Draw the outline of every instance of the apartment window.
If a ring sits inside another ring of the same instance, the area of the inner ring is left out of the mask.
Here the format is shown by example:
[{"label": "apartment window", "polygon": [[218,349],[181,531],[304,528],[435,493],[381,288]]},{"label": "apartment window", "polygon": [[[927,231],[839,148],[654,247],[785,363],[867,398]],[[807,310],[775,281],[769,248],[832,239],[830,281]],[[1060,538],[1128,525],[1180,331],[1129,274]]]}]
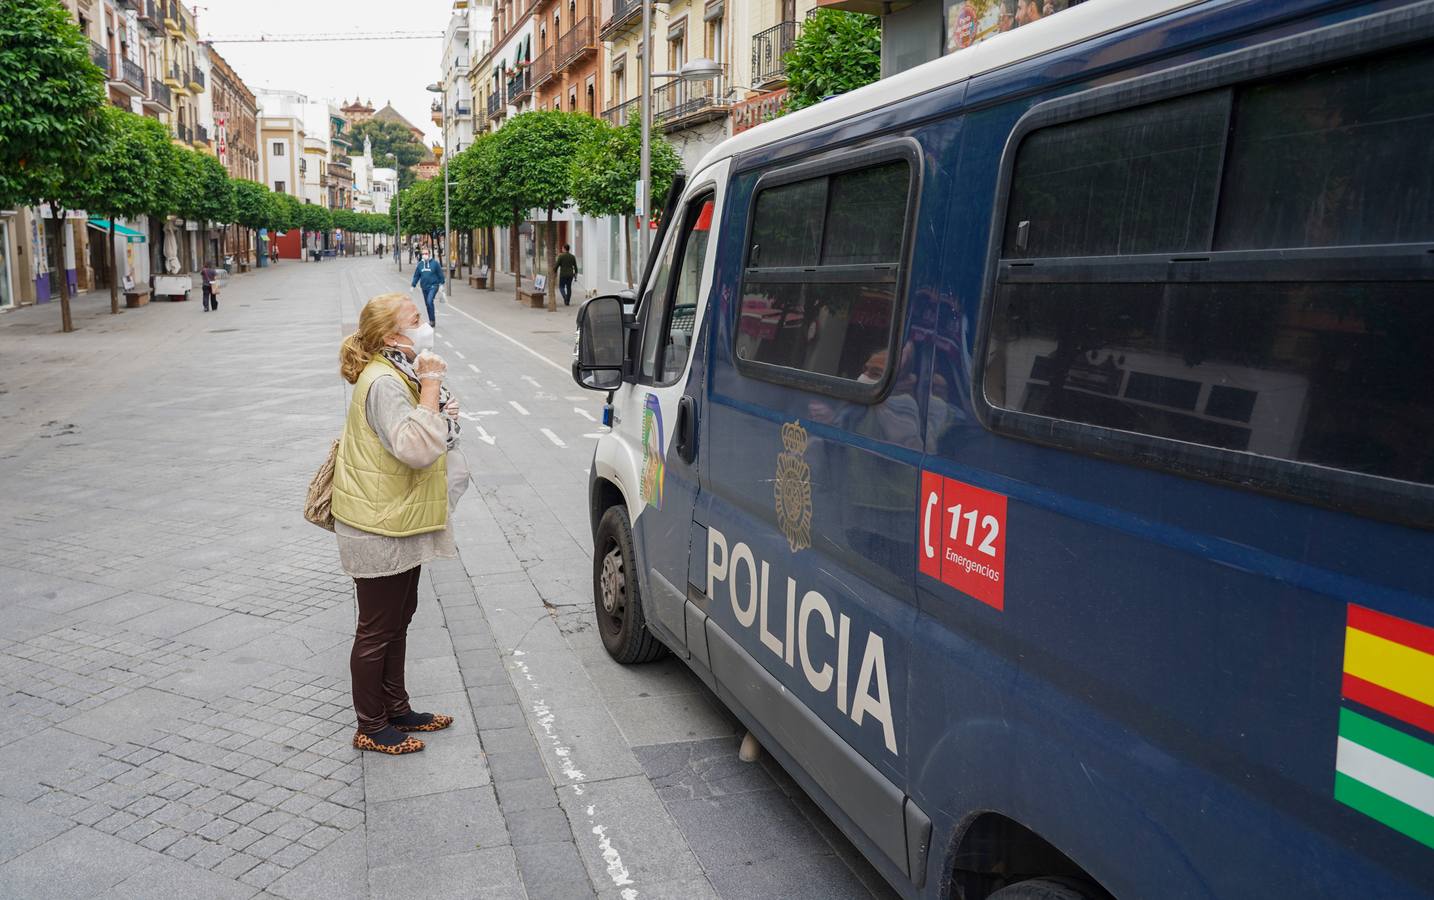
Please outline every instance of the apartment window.
[{"label": "apartment window", "polygon": [[577,99],[577,91],[575,87],[569,89],[569,111],[576,111],[578,106]]},{"label": "apartment window", "polygon": [[279,180],[274,182],[274,191],[277,193],[286,193],[286,181]]},{"label": "apartment window", "polygon": [[272,142],[272,155],[276,157],[281,157],[285,155],[286,151],[286,146],[284,142],[278,141]]},{"label": "apartment window", "polygon": [[753,205],[736,345],[739,366],[753,375],[854,399],[875,399],[886,379],[885,367],[872,379],[873,360],[890,358],[899,315],[899,289],[913,187],[912,164],[904,147],[868,155],[860,166],[828,173],[813,165],[796,170],[821,173],[799,178],[777,174],[768,187],[759,182]]}]

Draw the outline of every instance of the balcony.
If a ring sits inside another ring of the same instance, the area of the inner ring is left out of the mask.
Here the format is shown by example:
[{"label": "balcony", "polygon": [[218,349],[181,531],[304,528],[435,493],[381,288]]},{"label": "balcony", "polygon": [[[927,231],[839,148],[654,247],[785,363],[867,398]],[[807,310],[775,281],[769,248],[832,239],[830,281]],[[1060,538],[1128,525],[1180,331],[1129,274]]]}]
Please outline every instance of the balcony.
[{"label": "balcony", "polygon": [[197,93],[205,90],[206,81],[204,73],[196,67],[189,69],[188,82],[190,90]]},{"label": "balcony", "polygon": [[640,104],[642,97],[638,96],[603,111],[602,118],[615,127],[621,127],[625,125],[632,119],[641,115]]},{"label": "balcony", "polygon": [[707,82],[686,82],[678,80],[655,89],[653,93],[653,122],[661,124],[666,131],[672,132],[700,123],[725,116],[732,104],[726,97],[725,76]]},{"label": "balcony", "polygon": [[139,22],[146,26],[157,30],[163,27],[163,15],[161,6],[154,0],[142,0],[135,4]]},{"label": "balcony", "polygon": [[531,79],[533,87],[539,87],[551,80],[554,74],[554,51],[552,47],[542,51],[530,66]]},{"label": "balcony", "polygon": [[604,41],[611,40],[626,31],[630,25],[640,19],[642,11],[642,0],[614,0],[612,16],[602,25],[599,37]]},{"label": "balcony", "polygon": [[472,115],[472,106],[468,100],[459,100],[455,103],[453,112],[456,117],[465,117]]},{"label": "balcony", "polygon": [[149,79],[148,94],[142,101],[143,107],[149,112],[170,112],[173,108],[173,102],[170,88],[156,79]]},{"label": "balcony", "polygon": [[443,119],[443,109],[441,101],[438,99],[431,100],[430,113],[430,118],[434,125],[441,126]]},{"label": "balcony", "polygon": [[487,104],[487,115],[489,119],[497,119],[502,117],[506,112],[506,106],[503,102],[503,98],[501,92],[495,92],[488,97]]},{"label": "balcony", "polygon": [[133,97],[144,98],[146,91],[147,80],[141,67],[138,63],[128,59],[121,59],[118,77],[111,76],[110,86],[120,92]]},{"label": "balcony", "polygon": [[164,27],[171,37],[183,38],[184,26],[182,14],[179,3],[174,0],[161,1],[161,8],[164,13]]},{"label": "balcony", "polygon": [[178,64],[172,64],[169,68],[164,78],[164,82],[171,90],[182,95],[187,94],[187,82]]},{"label": "balcony", "polygon": [[91,49],[90,56],[95,65],[101,69],[108,76],[111,71],[111,61],[109,51],[101,45],[95,42],[91,41]]},{"label": "balcony", "polygon": [[508,80],[506,93],[509,104],[516,105],[531,95],[532,86],[529,69],[525,67]]},{"label": "balcony", "polygon": [[793,48],[799,29],[798,23],[791,21],[784,21],[755,35],[752,40],[752,69],[753,85],[760,87],[785,80],[784,56]]},{"label": "balcony", "polygon": [[596,42],[594,38],[594,20],[590,16],[584,18],[559,37],[557,44],[557,66],[559,71],[587,53],[596,51]]},{"label": "balcony", "polygon": [[199,125],[194,128],[192,142],[197,146],[206,145],[209,140],[209,136],[207,128],[203,125]]}]

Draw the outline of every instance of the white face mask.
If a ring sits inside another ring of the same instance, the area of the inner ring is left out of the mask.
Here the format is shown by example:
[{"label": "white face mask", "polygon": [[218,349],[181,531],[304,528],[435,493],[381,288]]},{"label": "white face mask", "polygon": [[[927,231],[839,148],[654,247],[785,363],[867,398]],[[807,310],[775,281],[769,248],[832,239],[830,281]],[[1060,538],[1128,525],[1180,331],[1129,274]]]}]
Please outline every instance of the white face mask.
[{"label": "white face mask", "polygon": [[400,331],[401,335],[409,341],[415,356],[424,351],[431,351],[434,345],[435,335],[433,327],[428,322],[423,322],[418,326]]},{"label": "white face mask", "polygon": [[861,384],[868,385],[877,383],[882,379],[879,377],[873,377],[864,372],[856,377],[856,381]]}]

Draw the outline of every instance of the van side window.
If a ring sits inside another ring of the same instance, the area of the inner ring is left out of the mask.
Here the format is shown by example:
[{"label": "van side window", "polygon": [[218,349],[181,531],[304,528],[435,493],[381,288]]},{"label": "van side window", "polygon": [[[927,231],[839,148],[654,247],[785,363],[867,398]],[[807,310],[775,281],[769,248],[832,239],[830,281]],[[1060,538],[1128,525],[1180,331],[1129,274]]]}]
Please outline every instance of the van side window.
[{"label": "van side window", "polygon": [[668,243],[653,282],[654,286],[646,301],[647,317],[644,333],[641,374],[644,379],[659,385],[673,384],[681,375],[691,351],[703,271],[707,256],[715,199],[708,195],[690,203],[684,214],[684,226]]},{"label": "van side window", "polygon": [[[1157,465],[1210,472],[1246,484],[1241,472],[1270,472],[1279,460],[1320,466],[1267,475],[1274,490],[1321,501],[1338,480],[1326,469],[1434,486],[1434,355],[1427,349],[1434,324],[1434,155],[1434,55],[1428,46],[1044,128],[1026,137],[1016,152],[990,321],[983,385],[994,428]],[[1125,432],[1114,452],[1109,437],[1052,427],[1051,419]],[[1183,448],[1141,449],[1142,436],[1180,441]],[[1260,458],[1236,458],[1200,449],[1247,452]],[[1001,415],[1002,410],[1042,417],[1044,422]]]},{"label": "van side window", "polygon": [[735,350],[740,361],[784,369],[849,382],[845,392],[875,394],[877,387],[852,389],[858,385],[877,385],[885,379],[884,364],[872,376],[873,360],[887,356],[896,323],[897,293],[911,192],[911,164],[902,158],[860,168],[759,189],[754,201]]}]

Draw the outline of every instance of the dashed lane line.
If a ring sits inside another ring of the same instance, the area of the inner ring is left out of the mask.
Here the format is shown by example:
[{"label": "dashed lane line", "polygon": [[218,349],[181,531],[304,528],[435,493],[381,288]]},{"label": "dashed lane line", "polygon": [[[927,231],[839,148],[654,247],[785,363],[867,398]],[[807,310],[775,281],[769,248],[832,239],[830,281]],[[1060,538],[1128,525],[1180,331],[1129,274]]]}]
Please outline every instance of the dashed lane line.
[{"label": "dashed lane line", "polygon": [[553,432],[548,428],[544,427],[539,430],[554,444],[560,448],[564,448],[568,445]]},{"label": "dashed lane line", "polygon": [[520,376],[524,380],[534,387],[541,389],[542,385],[535,379],[528,375],[525,374]]},{"label": "dashed lane line", "polygon": [[594,416],[581,407],[574,407],[574,412],[591,422],[595,422],[597,421]]},{"label": "dashed lane line", "polygon": [[508,403],[512,407],[521,415],[526,416],[530,415],[529,411],[516,401],[509,400]]},{"label": "dashed lane line", "polygon": [[454,353],[461,359],[466,359],[466,355],[460,350],[454,347]]},{"label": "dashed lane line", "polygon": [[481,370],[473,363],[468,363],[468,367],[476,374],[481,374]]},{"label": "dashed lane line", "polygon": [[569,367],[557,363],[536,350],[480,320],[455,305],[452,309],[475,323],[532,355],[544,363],[560,371],[565,375],[571,375]]}]

